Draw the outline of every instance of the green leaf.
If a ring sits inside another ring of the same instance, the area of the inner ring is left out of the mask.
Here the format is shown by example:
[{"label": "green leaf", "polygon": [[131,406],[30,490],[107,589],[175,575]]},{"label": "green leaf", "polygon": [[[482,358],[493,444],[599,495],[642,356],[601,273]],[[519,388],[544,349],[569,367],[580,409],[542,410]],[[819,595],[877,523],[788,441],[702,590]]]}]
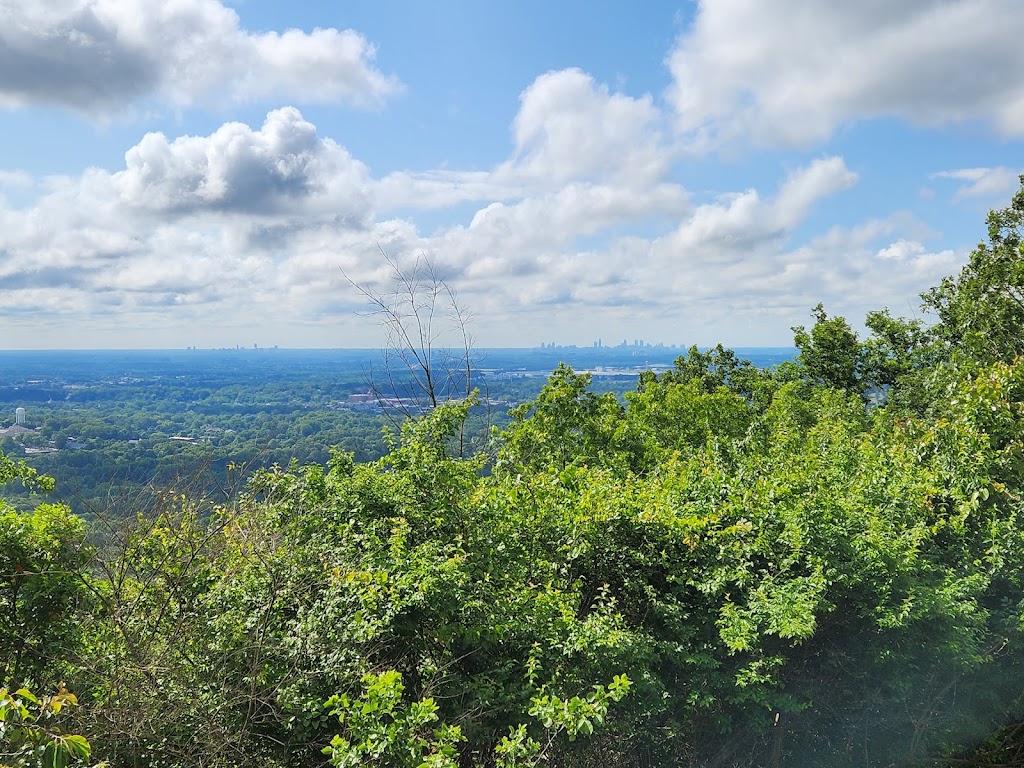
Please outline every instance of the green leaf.
[{"label": "green leaf", "polygon": [[16,691],[14,695],[32,702],[37,705],[39,704],[38,698],[33,695],[30,691],[25,688],[21,688]]},{"label": "green leaf", "polygon": [[72,755],[79,758],[86,759],[91,755],[91,745],[83,736],[77,735],[66,736],[64,740],[68,750]]},{"label": "green leaf", "polygon": [[67,751],[63,745],[55,741],[48,744],[44,748],[42,764],[46,768],[66,768],[67,764]]}]

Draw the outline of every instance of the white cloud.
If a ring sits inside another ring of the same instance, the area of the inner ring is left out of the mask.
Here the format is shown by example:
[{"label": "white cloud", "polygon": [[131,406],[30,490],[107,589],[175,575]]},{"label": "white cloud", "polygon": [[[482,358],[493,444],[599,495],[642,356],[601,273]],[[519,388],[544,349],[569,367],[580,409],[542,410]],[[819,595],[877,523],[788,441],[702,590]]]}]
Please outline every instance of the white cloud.
[{"label": "white cloud", "polygon": [[675,152],[661,134],[662,114],[649,96],[635,98],[611,91],[577,68],[544,73],[520,94],[520,108],[513,122],[513,148],[511,156],[488,171],[433,170],[419,173],[395,172],[382,179],[376,189],[381,206],[387,210],[443,208],[466,202],[507,202],[548,196],[573,185],[616,186],[637,191],[657,188],[671,168]]},{"label": "white cloud", "polygon": [[766,197],[756,189],[721,197],[718,201],[699,206],[672,231],[650,240],[630,239],[616,244],[629,268],[621,291],[654,322],[674,321],[698,342],[787,343],[791,325],[807,322],[810,308],[822,300],[831,313],[844,314],[856,325],[868,311],[888,304],[900,312],[915,312],[917,295],[957,267],[958,257],[950,251],[934,253],[908,238],[924,229],[918,221],[904,215],[869,221],[853,227],[840,227],[793,242],[813,204],[853,184],[856,178],[839,158],[825,158],[793,172],[780,185],[775,197]]},{"label": "white cloud", "polygon": [[671,157],[662,142],[658,129],[660,113],[649,96],[634,98],[618,93],[610,93],[606,86],[596,84],[592,77],[576,68],[548,73],[537,78],[520,96],[521,105],[513,125],[515,156],[497,170],[498,177],[540,179],[557,184],[575,180],[610,180],[644,182],[660,177],[667,169]]},{"label": "white cloud", "polygon": [[847,168],[842,158],[833,156],[814,161],[807,166],[790,174],[781,187],[775,205],[775,211],[780,220],[789,226],[793,226],[801,221],[811,206],[822,198],[854,186],[858,180],[858,175]]},{"label": "white cloud", "polygon": [[374,67],[375,48],[354,30],[316,29],[309,33],[293,29],[282,32],[251,33],[241,27],[237,14],[217,0],[177,0],[168,3],[149,0],[51,0],[45,4],[28,0],[6,0],[0,7],[0,106],[14,107],[31,104],[56,104],[94,115],[157,94],[180,106],[280,98],[307,103],[347,103],[365,107],[379,104],[400,85]]},{"label": "white cloud", "polygon": [[682,34],[667,60],[674,80],[667,97],[677,112],[677,128],[696,149],[751,141],[763,145],[805,145],[829,138],[837,126],[860,119],[894,116],[921,127],[981,120],[1005,136],[1024,136],[1024,84],[1018,74],[1024,69],[1024,17],[1014,0],[914,0],[907,2],[834,3],[827,0],[781,0],[769,4],[755,0],[701,0],[693,26]]},{"label": "white cloud", "polygon": [[900,239],[879,250],[876,255],[878,259],[889,260],[904,261],[910,258],[919,257],[926,252],[924,245],[918,242]]},{"label": "white cloud", "polygon": [[[641,338],[643,325],[679,331],[666,340],[735,343],[738,324],[747,323],[743,343],[786,343],[789,326],[807,320],[807,310],[820,300],[854,320],[891,299],[913,297],[956,264],[953,253],[931,253],[920,240],[920,225],[905,219],[884,220],[792,241],[817,203],[855,184],[858,178],[839,156],[816,159],[781,178],[775,191],[750,188],[694,206],[684,187],[665,178],[616,170],[606,179],[593,179],[590,155],[573,155],[545,178],[540,167],[514,159],[482,173],[443,172],[379,181],[343,148],[323,136],[292,107],[271,112],[260,129],[229,122],[206,136],[148,135],[126,153],[124,169],[114,172],[99,169],[33,186],[42,196],[17,210],[0,204],[0,284],[4,285],[5,318],[64,315],[75,328],[98,328],[115,316],[124,327],[166,335],[166,328],[291,328],[310,323],[349,325],[361,301],[345,278],[383,286],[390,272],[379,248],[403,263],[426,253],[479,319],[478,332],[489,343],[522,343],[523,339],[622,334]],[[383,218],[375,201],[391,183],[400,186],[410,181],[439,183],[438,197],[462,201],[478,196],[482,203],[464,222],[424,235],[412,219]],[[289,342],[363,345],[368,339],[320,337]],[[550,155],[558,141],[543,146]]]},{"label": "white cloud", "polygon": [[[641,198],[638,190],[570,184],[554,194],[527,198],[514,205],[495,203],[480,209],[470,223],[421,240],[414,247],[453,261],[457,284],[490,333],[501,334],[501,325],[514,324],[517,333],[547,339],[552,327],[587,338],[618,328],[631,337],[643,334],[643,327],[678,327],[681,339],[701,342],[736,341],[737,328],[745,325],[743,343],[787,343],[790,326],[807,321],[809,311],[819,300],[858,323],[867,311],[889,303],[899,311],[913,311],[918,293],[955,268],[958,256],[949,251],[934,252],[908,239],[925,228],[906,215],[838,229],[794,243],[795,233],[818,202],[855,184],[857,178],[837,156],[814,161],[784,177],[773,196],[754,189],[723,195],[716,201],[691,208],[679,188],[665,186],[653,237],[639,237],[633,225],[620,232],[610,220],[613,211],[633,212],[619,219],[635,225],[641,211],[658,211],[658,197]],[[586,248],[595,230],[605,235]]]},{"label": "white cloud", "polygon": [[31,175],[23,171],[14,171],[0,170],[0,188],[10,188],[21,189],[33,186],[34,181]]},{"label": "white cloud", "polygon": [[111,178],[125,206],[172,213],[198,209],[232,211],[250,214],[285,213],[292,211],[336,215],[356,225],[365,219],[370,210],[368,173],[364,165],[353,159],[345,150],[331,140],[318,138],[315,128],[294,107],[271,111],[258,132],[241,123],[226,123],[208,137],[184,136],[169,142],[162,133],[148,134],[125,154],[126,168]]},{"label": "white cloud", "polygon": [[681,215],[687,209],[687,197],[681,188],[673,185],[662,185],[646,190],[633,190],[610,186],[571,184],[551,195],[528,198],[513,206],[495,202],[477,212],[467,227],[460,227],[453,231],[470,235],[478,242],[486,243],[488,251],[514,254],[530,243],[547,247],[564,244],[576,237],[595,234],[625,222],[633,222],[658,216]]},{"label": "white cloud", "polygon": [[804,312],[822,300],[833,314],[845,314],[854,324],[860,323],[868,311],[890,305],[898,313],[915,314],[919,308],[918,295],[959,266],[959,256],[950,250],[930,251],[922,243],[906,238],[907,231],[920,228],[901,216],[872,221],[853,227],[836,227],[779,256],[784,267],[765,283],[765,298],[772,296],[784,306],[798,296],[803,297]]},{"label": "white cloud", "polygon": [[404,171],[389,174],[376,185],[376,196],[382,208],[388,210],[406,209],[427,210],[445,208],[465,202],[474,202],[488,200],[504,200],[521,197],[527,193],[527,185],[500,179],[491,171],[457,171],[436,170],[416,173]]},{"label": "white cloud", "polygon": [[750,249],[762,244],[784,242],[803,219],[812,205],[819,200],[854,185],[857,175],[848,170],[842,158],[831,157],[818,160],[791,173],[783,183],[773,201],[764,201],[756,189],[723,197],[719,202],[703,205],[666,240],[672,250],[682,254],[698,253],[698,257],[718,263],[741,261],[750,257]]},{"label": "white cloud", "polygon": [[961,200],[969,198],[982,198],[988,200],[1004,200],[1012,195],[1020,185],[1020,178],[1021,172],[1000,166],[992,168],[982,167],[960,169],[940,172],[933,174],[933,178],[941,178],[964,182],[963,186],[954,195],[954,200]]},{"label": "white cloud", "polygon": [[74,327],[95,327],[103,316],[116,312],[126,327],[249,322],[257,326],[271,317],[295,317],[314,310],[316,305],[293,293],[294,281],[317,284],[316,264],[301,275],[310,234],[321,233],[324,250],[334,245],[335,260],[330,272],[340,277],[340,245],[350,239],[372,244],[380,229],[373,223],[371,182],[364,166],[331,140],[321,139],[295,108],[271,111],[260,130],[229,122],[210,135],[170,140],[152,133],[126,153],[126,168],[115,173],[93,168],[78,177],[49,178],[41,197],[19,210],[0,205],[0,282],[4,287],[4,315],[29,314],[42,319],[55,312],[79,314]]}]

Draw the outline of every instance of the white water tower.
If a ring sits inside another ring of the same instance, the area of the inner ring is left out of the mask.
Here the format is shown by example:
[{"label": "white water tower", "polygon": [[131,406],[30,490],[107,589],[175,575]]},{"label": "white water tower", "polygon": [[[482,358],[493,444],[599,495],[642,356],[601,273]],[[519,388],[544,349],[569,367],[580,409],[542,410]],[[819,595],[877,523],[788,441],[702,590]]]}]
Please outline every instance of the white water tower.
[{"label": "white water tower", "polygon": [[15,412],[17,425],[23,425],[25,421],[25,409],[22,407],[18,407]]}]

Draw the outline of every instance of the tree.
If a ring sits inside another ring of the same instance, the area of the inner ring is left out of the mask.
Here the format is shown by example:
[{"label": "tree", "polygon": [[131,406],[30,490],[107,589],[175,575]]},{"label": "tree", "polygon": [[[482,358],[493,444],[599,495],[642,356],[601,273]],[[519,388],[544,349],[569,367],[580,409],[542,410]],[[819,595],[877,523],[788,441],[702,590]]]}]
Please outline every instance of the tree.
[{"label": "tree", "polygon": [[872,334],[862,344],[864,378],[867,386],[884,395],[884,400],[891,410],[903,410],[918,414],[924,414],[938,393],[945,390],[946,377],[940,375],[945,354],[941,344],[937,343],[932,332],[921,320],[892,317],[887,310],[868,312],[865,324]]},{"label": "tree", "polygon": [[[24,684],[56,686],[64,671],[63,662],[76,644],[79,630],[75,614],[84,596],[83,572],[88,559],[84,522],[63,505],[42,504],[27,512],[15,510],[0,500],[0,685],[17,688]],[[0,453],[0,486],[18,480],[32,489],[53,490],[53,479],[41,475],[23,462],[15,462]]]},{"label": "tree", "polygon": [[499,467],[521,466],[534,471],[559,471],[571,465],[607,465],[622,459],[622,452],[615,450],[616,429],[620,426],[623,410],[614,393],[596,394],[589,389],[591,374],[578,374],[563,363],[556,368],[535,400],[510,410],[511,423],[502,435],[504,443],[498,458]]},{"label": "tree", "polygon": [[63,673],[63,662],[76,645],[79,629],[75,616],[85,599],[83,574],[89,552],[85,544],[85,523],[62,505],[41,504],[29,512],[20,512],[0,506],[0,682],[16,688],[24,684],[51,686],[59,682]]},{"label": "tree", "polygon": [[[738,358],[732,349],[727,349],[719,344],[703,353],[695,346],[691,346],[687,353],[677,358],[673,368],[663,373],[660,379],[662,383],[686,383],[696,380],[700,389],[710,394],[722,386],[745,397],[751,397],[767,377],[766,373],[754,367],[749,360]],[[642,390],[645,384],[655,375],[651,372],[641,374],[638,390]]]},{"label": "tree", "polygon": [[383,291],[345,276],[370,306],[370,314],[377,317],[386,334],[381,370],[370,374],[370,384],[377,401],[387,410],[396,411],[408,417],[452,399],[470,397],[473,390],[472,351],[476,342],[470,330],[471,315],[459,302],[455,291],[424,255],[417,256],[411,267],[405,268],[380,248],[382,255],[392,272],[390,286]]},{"label": "tree", "polygon": [[816,322],[809,332],[802,326],[793,327],[795,346],[800,350],[799,359],[811,381],[818,384],[853,393],[864,394],[866,387],[864,372],[863,350],[855,332],[851,329],[845,318],[838,316],[830,318],[820,303],[811,311]]},{"label": "tree", "polygon": [[91,746],[84,736],[66,733],[63,727],[61,713],[78,704],[77,697],[61,686],[55,695],[38,698],[29,690],[22,688],[12,693],[5,688],[0,688],[0,756],[4,760],[3,765],[13,768],[34,768],[39,765],[48,768],[66,768],[69,764],[88,759],[91,752]]},{"label": "tree", "polygon": [[989,244],[979,243],[958,275],[947,277],[936,287],[922,295],[925,307],[937,313],[939,321],[933,330],[937,338],[943,342],[950,354],[964,356],[976,360],[1009,362],[1024,353],[1024,244],[1024,175],[1021,175],[1021,188],[1014,196],[1010,206],[1004,209],[990,212],[987,220]]},{"label": "tree", "polygon": [[0,453],[0,487],[16,481],[21,482],[26,488],[47,492],[53,490],[53,479],[39,474],[35,469],[29,466],[23,461],[15,461],[3,453]]}]

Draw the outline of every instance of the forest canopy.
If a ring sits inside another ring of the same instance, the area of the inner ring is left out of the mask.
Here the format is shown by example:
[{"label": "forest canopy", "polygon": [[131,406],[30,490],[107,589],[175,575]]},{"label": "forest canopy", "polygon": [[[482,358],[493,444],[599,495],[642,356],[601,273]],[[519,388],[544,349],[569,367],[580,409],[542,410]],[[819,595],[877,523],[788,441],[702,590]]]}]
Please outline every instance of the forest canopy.
[{"label": "forest canopy", "polygon": [[[865,337],[818,305],[811,326],[794,328],[798,359],[771,370],[758,369],[726,349],[690,350],[666,373],[645,372],[625,398],[593,392],[589,376],[560,365],[536,398],[512,410],[508,426],[476,453],[453,448],[473,401],[451,402],[405,421],[386,456],[362,463],[340,450],[327,462],[264,469],[229,501],[168,493],[153,514],[82,521],[61,505],[42,503],[25,512],[0,504],[0,743],[10,765],[211,766],[795,766],[1020,764],[1024,709],[1024,535],[1019,518],[1024,470],[1024,185],[1007,209],[989,215],[988,236],[961,271],[922,296],[931,324],[871,312]],[[2,458],[0,481],[47,485],[28,466]]]}]

